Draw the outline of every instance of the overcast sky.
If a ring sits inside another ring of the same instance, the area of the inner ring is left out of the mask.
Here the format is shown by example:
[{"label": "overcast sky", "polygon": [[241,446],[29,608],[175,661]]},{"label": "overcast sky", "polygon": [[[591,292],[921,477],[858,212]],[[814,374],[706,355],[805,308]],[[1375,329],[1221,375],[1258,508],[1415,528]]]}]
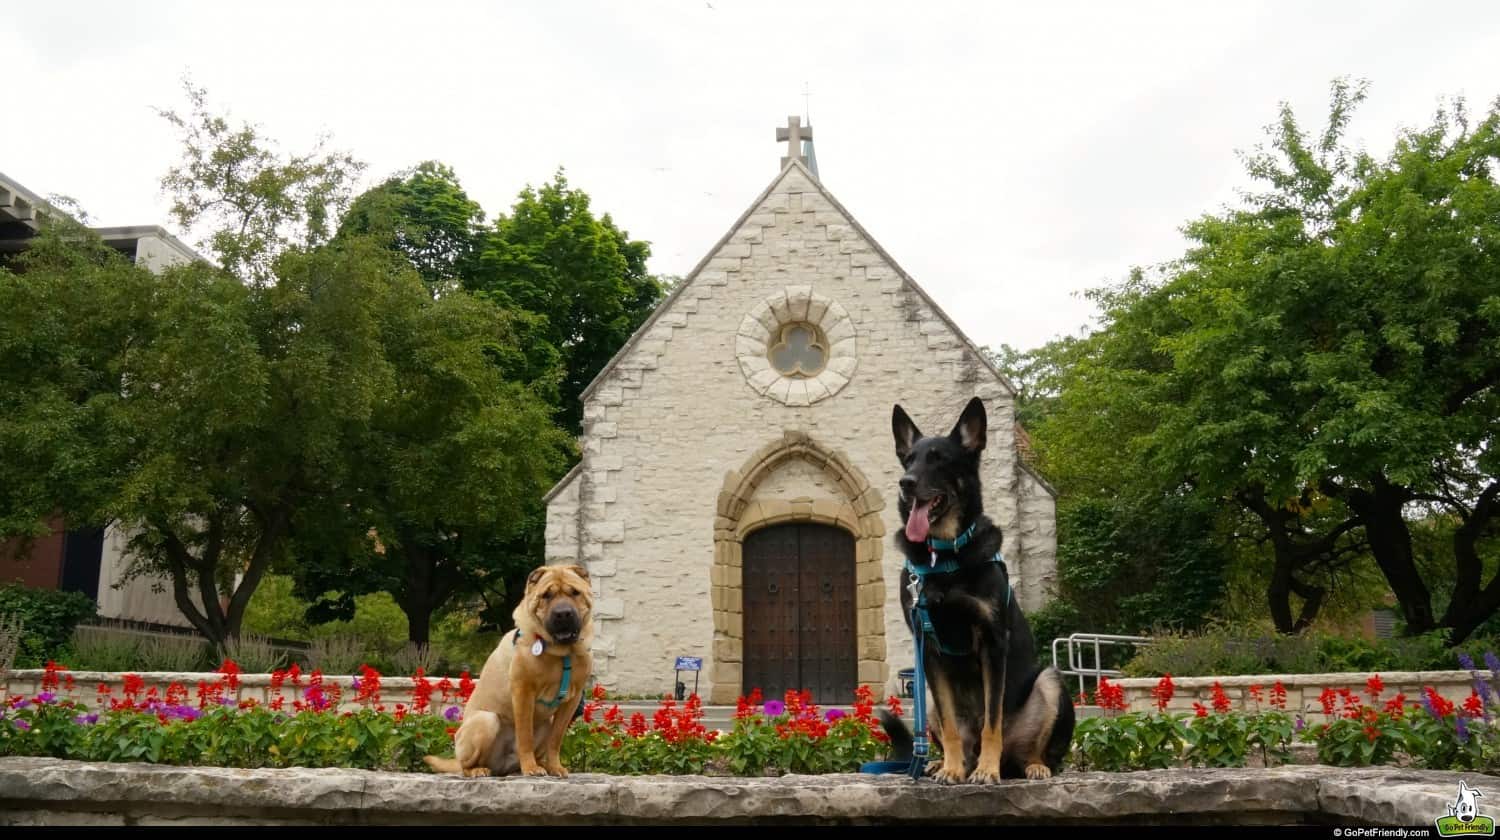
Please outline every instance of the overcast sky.
[{"label": "overcast sky", "polygon": [[1245,182],[1236,150],[1253,149],[1285,100],[1312,126],[1324,117],[1330,80],[1341,75],[1368,78],[1373,88],[1350,133],[1371,151],[1385,153],[1398,127],[1425,124],[1443,97],[1463,95],[1477,111],[1500,94],[1500,6],[1495,2],[982,3],[713,0],[586,2],[146,2],[10,3],[0,15],[0,47],[10,81],[0,122],[0,170],[38,193],[71,195],[102,225],[170,224],[158,180],[177,155],[173,135],[151,107],[181,107],[183,74],[208,89],[213,103],[259,125],[287,150],[304,150],[320,132],[368,163],[370,181],[428,158],[447,162],[491,215],[508,207],[524,184],[544,182],[559,165],[633,236],[653,243],[652,270],[687,273],[774,176],[782,153],[773,130],[803,108],[807,83],[822,182],[979,344],[1031,347],[1088,324],[1093,312],[1078,292],[1182,253],[1181,223],[1230,201]]}]

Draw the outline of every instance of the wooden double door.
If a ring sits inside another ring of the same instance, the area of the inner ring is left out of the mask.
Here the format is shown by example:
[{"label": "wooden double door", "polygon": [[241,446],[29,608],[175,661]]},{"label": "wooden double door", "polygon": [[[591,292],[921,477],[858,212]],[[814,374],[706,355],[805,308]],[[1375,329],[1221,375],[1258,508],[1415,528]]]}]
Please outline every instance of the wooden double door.
[{"label": "wooden double door", "polygon": [[787,689],[809,690],[817,704],[852,704],[857,681],[855,542],[849,533],[837,527],[811,523],[791,523],[766,527],[750,534],[743,543],[743,662],[744,694],[760,687],[766,700],[781,699]]}]

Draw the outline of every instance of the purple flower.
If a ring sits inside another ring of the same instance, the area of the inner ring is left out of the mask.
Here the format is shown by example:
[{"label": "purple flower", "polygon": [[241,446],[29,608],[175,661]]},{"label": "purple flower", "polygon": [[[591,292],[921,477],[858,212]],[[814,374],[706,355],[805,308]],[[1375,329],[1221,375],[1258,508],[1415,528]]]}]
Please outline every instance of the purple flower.
[{"label": "purple flower", "polygon": [[13,725],[18,729],[25,731],[30,729],[31,727],[30,723],[24,720],[13,720]]},{"label": "purple flower", "polygon": [[357,692],[361,687],[360,679],[357,676],[352,679],[352,689]]},{"label": "purple flower", "polygon": [[185,721],[193,721],[201,717],[202,712],[198,709],[188,706],[178,706],[175,711],[176,716]]},{"label": "purple flower", "polygon": [[222,706],[237,706],[237,702],[234,698],[221,697],[218,702]]},{"label": "purple flower", "polygon": [[99,718],[99,713],[91,713],[84,715],[78,716],[74,718],[74,723],[80,725],[91,725],[96,724]]},{"label": "purple flower", "polygon": [[1456,736],[1458,743],[1465,744],[1469,738],[1469,734],[1465,717],[1459,714],[1456,718]]},{"label": "purple flower", "polygon": [[1299,715],[1295,723],[1295,731],[1298,733],[1302,732],[1305,727],[1305,722],[1301,716]]},{"label": "purple flower", "polygon": [[18,709],[22,709],[26,708],[31,705],[31,700],[22,699],[14,702],[13,708]]},{"label": "purple flower", "polygon": [[456,722],[461,718],[462,712],[458,706],[450,706],[443,714],[444,718],[450,722]]},{"label": "purple flower", "polygon": [[783,702],[774,700],[764,702],[764,711],[767,716],[774,717],[779,716],[785,712],[785,706]]},{"label": "purple flower", "polygon": [[37,703],[46,704],[52,703],[55,700],[56,696],[53,692],[44,692],[36,696]]},{"label": "purple flower", "polygon": [[1475,664],[1472,658],[1467,654],[1463,652],[1459,652],[1457,655],[1458,662],[1463,670],[1471,671],[1475,670]]},{"label": "purple flower", "polygon": [[831,723],[841,718],[845,717],[845,713],[842,709],[832,708],[825,711],[825,721]]},{"label": "purple flower", "polygon": [[1500,658],[1492,651],[1487,651],[1484,656],[1485,663],[1495,677],[1500,678]]}]

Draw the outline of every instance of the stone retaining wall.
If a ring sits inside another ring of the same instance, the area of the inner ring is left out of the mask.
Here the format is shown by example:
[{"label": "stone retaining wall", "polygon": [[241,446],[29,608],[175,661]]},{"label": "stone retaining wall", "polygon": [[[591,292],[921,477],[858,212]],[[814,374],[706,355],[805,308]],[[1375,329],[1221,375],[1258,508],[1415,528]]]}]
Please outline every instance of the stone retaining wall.
[{"label": "stone retaining wall", "polygon": [[1267,770],[1172,770],[1114,774],[1069,772],[1048,781],[1010,781],[988,786],[915,783],[900,776],[787,776],[773,779],[576,775],[565,780],[544,778],[468,779],[445,775],[385,773],[339,769],[245,770],[72,762],[31,758],[0,758],[0,825],[133,825],[322,824],[495,825],[670,824],[687,825],[868,824],[872,823],[1086,825],[1131,824],[1299,824],[1431,826],[1456,796],[1460,777],[1483,794],[1500,790],[1500,778],[1379,768],[1284,767]]}]

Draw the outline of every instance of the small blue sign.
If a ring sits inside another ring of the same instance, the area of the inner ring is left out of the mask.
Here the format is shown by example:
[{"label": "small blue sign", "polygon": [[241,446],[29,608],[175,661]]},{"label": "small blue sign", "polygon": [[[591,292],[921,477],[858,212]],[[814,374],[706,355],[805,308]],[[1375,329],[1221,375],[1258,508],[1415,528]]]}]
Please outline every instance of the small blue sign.
[{"label": "small blue sign", "polygon": [[676,657],[675,671],[701,671],[702,657]]}]

